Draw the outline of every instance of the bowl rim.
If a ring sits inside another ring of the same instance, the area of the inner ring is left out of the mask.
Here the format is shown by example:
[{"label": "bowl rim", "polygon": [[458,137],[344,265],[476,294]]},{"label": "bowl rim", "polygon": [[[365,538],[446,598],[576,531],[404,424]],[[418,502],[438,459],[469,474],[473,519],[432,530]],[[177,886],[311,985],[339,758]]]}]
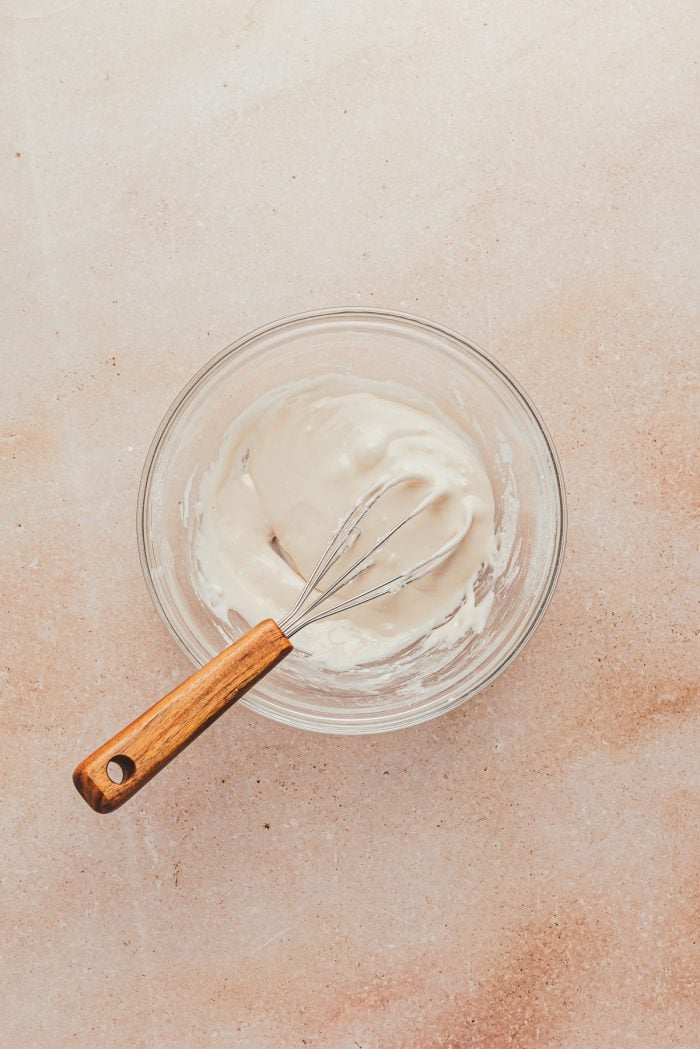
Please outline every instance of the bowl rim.
[{"label": "bowl rim", "polygon": [[198,668],[202,664],[171,620],[154,584],[146,543],[145,520],[148,494],[156,461],[164,440],[173,427],[181,408],[201,381],[222,361],[256,340],[277,330],[324,318],[362,316],[400,322],[445,336],[481,360],[498,375],[520,400],[539,429],[551,461],[556,482],[556,527],[553,553],[542,594],[525,627],[513,646],[481,681],[473,687],[435,708],[429,703],[386,721],[379,710],[376,717],[361,716],[356,719],[331,723],[321,715],[273,709],[244,697],[241,702],[258,713],[286,725],[331,734],[372,733],[419,725],[455,708],[485,689],[510,666],[534,635],[550,604],[559,580],[564,561],[568,519],[564,474],[553,439],[536,405],[511,373],[488,352],[454,330],[442,324],[416,315],[381,307],[344,306],[312,310],[284,317],[250,330],[207,360],[177,394],[162,417],[147,451],[140,479],[136,511],[136,528],[140,564],[147,590],[154,606],[174,640],[193,665]]}]

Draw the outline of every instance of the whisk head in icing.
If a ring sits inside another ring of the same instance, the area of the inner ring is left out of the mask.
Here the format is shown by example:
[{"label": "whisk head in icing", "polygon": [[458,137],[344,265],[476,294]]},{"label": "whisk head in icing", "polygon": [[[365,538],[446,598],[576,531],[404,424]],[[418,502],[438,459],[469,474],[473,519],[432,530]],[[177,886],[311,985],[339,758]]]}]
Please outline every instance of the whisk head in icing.
[{"label": "whisk head in icing", "polygon": [[428,556],[384,581],[350,597],[327,606],[329,601],[376,564],[376,555],[400,530],[443,498],[446,493],[439,489],[435,489],[418,502],[416,506],[398,522],[381,535],[371,547],[341,572],[337,578],[328,580],[333,568],[355,544],[362,533],[360,524],[369,512],[386,493],[403,483],[421,481],[418,476],[404,475],[374,486],[360,498],[335,531],[326,549],[310,574],[302,592],[294,606],[278,625],[288,638],[310,624],[333,615],[348,611],[365,603],[396,592],[435,570],[446,561],[465,537],[471,525],[471,515],[467,514],[464,523],[449,540]]}]

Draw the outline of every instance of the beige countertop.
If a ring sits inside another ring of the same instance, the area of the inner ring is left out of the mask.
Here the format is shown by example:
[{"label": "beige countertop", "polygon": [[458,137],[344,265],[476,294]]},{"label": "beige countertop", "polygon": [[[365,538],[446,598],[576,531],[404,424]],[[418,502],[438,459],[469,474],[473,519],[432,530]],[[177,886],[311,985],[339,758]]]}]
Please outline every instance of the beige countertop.
[{"label": "beige countertop", "polygon": [[[694,1049],[699,1044],[697,918],[691,890],[697,868],[697,656],[692,560],[694,303],[693,180],[697,8],[690,0],[607,3],[287,0],[205,0],[204,4],[6,0],[2,22],[3,349],[0,357],[2,516],[2,875],[0,1025],[11,1049],[127,1046],[131,1049],[531,1049]],[[98,818],[79,798],[69,779],[75,762],[189,670],[150,604],[138,566],[133,516],[141,465],[159,419],[183,383],[215,352],[250,328],[284,315],[329,305],[378,305],[432,317],[482,344],[520,379],[548,421],[562,458],[571,510],[568,556],[555,601],[524,656],[478,698],[422,728],[377,737],[339,738],[289,731],[241,710],[221,721],[118,815]]]}]

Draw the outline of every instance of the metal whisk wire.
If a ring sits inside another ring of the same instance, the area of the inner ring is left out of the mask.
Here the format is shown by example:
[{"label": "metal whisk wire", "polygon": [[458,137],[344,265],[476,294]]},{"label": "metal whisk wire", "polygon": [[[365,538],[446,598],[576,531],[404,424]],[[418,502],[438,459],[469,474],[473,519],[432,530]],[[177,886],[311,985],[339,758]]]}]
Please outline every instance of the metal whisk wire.
[{"label": "metal whisk wire", "polygon": [[311,574],[296,604],[278,625],[288,638],[312,623],[397,591],[433,571],[448,558],[469,531],[472,519],[471,513],[465,514],[465,521],[452,538],[437,550],[408,569],[356,595],[328,608],[319,608],[328,600],[375,564],[374,556],[397,532],[444,496],[445,492],[438,489],[422,499],[412,511],[380,537],[368,551],[354,561],[335,581],[319,592],[319,586],[332,568],[360,537],[359,524],[379,499],[399,484],[422,479],[417,475],[406,474],[377,485],[364,494],[341,522]]}]

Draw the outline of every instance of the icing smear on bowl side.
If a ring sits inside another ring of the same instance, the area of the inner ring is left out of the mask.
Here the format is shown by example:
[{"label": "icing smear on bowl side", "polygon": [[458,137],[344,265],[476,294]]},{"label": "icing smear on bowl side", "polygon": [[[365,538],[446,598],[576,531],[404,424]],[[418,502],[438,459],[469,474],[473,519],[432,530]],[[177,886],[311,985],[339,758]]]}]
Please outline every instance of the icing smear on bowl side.
[{"label": "icing smear on bowl side", "polygon": [[455,535],[465,533],[452,554],[440,567],[398,591],[308,627],[295,637],[295,645],[316,666],[341,670],[381,663],[420,642],[421,649],[449,644],[483,628],[493,601],[493,592],[478,586],[484,571],[497,557],[492,486],[472,442],[432,405],[401,385],[331,375],[275,389],[251,404],[226,431],[217,454],[201,478],[196,495],[193,536],[196,587],[201,599],[224,625],[235,614],[250,625],[270,616],[279,621],[291,608],[338,525],[359,498],[375,485],[400,477],[406,480],[387,493],[363,522],[362,535],[352,552],[353,560],[433,492],[440,498],[389,540],[376,557],[376,564],[351,586],[348,596],[394,577],[437,551]]}]

